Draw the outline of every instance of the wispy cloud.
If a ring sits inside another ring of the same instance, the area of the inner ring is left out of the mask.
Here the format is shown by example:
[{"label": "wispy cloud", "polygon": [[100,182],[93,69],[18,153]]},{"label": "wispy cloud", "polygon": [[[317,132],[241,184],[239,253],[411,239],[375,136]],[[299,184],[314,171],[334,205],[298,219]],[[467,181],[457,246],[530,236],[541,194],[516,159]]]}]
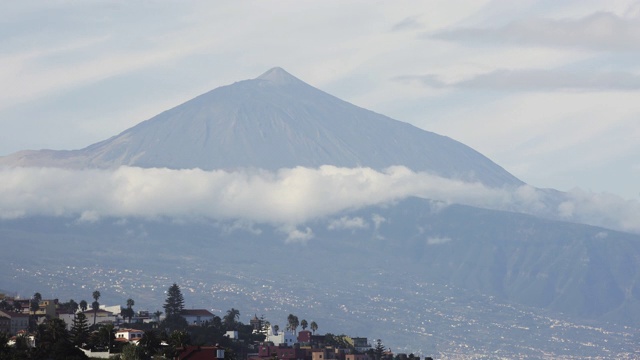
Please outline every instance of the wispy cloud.
[{"label": "wispy cloud", "polygon": [[70,58],[81,46],[86,51],[95,50],[95,46],[105,41],[105,38],[80,40],[77,45],[46,49],[42,51],[12,54],[0,58],[0,64],[6,70],[0,70],[0,80],[11,92],[3,92],[4,96],[0,100],[0,109],[51,94],[105,79],[162,63],[186,56],[192,52],[202,48],[203,44],[191,44],[180,46],[174,46],[169,49],[160,47],[130,51],[123,51],[114,49],[110,51],[100,50],[91,56],[80,56],[79,60],[53,66],[45,66],[41,65],[47,57],[64,55]]},{"label": "wispy cloud", "polygon": [[328,230],[351,230],[364,229],[369,227],[369,224],[364,219],[360,217],[356,217],[352,218],[351,217],[343,216],[343,217],[331,221],[328,226]]},{"label": "wispy cloud", "polygon": [[636,91],[640,89],[640,76],[633,73],[623,72],[571,71],[566,70],[520,69],[512,70],[501,69],[490,72],[479,74],[463,80],[452,82],[443,81],[440,77],[434,74],[400,76],[395,79],[402,81],[417,81],[426,86],[438,88],[446,88],[492,90],[509,92],[524,91]]},{"label": "wispy cloud", "polygon": [[[381,172],[366,168],[340,168],[333,166],[323,166],[317,169],[307,168],[282,169],[276,172],[254,171],[227,172],[223,171],[150,169],[123,167],[114,170],[72,170],[45,168],[0,169],[0,218],[16,218],[35,215],[76,217],[80,221],[96,221],[103,217],[173,218],[178,221],[194,221],[203,219],[232,220],[245,227],[254,223],[270,223],[280,227],[288,236],[287,241],[305,241],[313,237],[312,230],[301,227],[307,221],[370,205],[389,203],[410,196],[487,208],[561,217],[566,220],[582,222],[630,231],[640,231],[640,227],[634,219],[640,218],[640,203],[636,201],[625,201],[615,196],[580,192],[570,193],[559,207],[545,203],[546,194],[530,186],[508,189],[487,188],[478,183],[468,183],[442,178],[425,173],[417,173],[403,167],[393,167]],[[369,226],[363,218],[341,218],[330,223],[333,228],[354,229]],[[376,229],[382,220],[374,219]]]},{"label": "wispy cloud", "polygon": [[417,16],[411,16],[413,17],[408,17],[397,23],[393,25],[392,29],[390,30],[394,31],[398,31],[411,30],[419,29],[423,27],[423,24],[419,21]]},{"label": "wispy cloud", "polygon": [[622,17],[609,12],[597,12],[584,17],[575,19],[553,19],[537,18],[515,21],[499,28],[465,28],[445,30],[432,34],[424,34],[425,37],[449,41],[483,43],[506,44],[522,46],[545,46],[569,48],[577,48],[598,51],[606,51],[627,52],[640,50],[640,17]]},{"label": "wispy cloud", "polygon": [[447,243],[451,241],[451,238],[445,237],[429,237],[426,241],[428,246],[429,245],[438,245]]}]

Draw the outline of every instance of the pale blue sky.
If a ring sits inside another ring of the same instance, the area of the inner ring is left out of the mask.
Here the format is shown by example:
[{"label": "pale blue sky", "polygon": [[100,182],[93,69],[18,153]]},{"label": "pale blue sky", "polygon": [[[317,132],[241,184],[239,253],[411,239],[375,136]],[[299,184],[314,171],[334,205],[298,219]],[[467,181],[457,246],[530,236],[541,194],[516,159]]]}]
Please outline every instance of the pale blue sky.
[{"label": "pale blue sky", "polygon": [[104,139],[213,88],[256,76],[278,65],[310,84],[357,105],[459,140],[483,153],[530,185],[568,190],[578,187],[587,191],[614,193],[628,199],[640,199],[640,3],[636,1],[364,1],[220,1],[210,2],[154,1],[3,1],[0,28],[0,156],[24,149],[76,149]]}]

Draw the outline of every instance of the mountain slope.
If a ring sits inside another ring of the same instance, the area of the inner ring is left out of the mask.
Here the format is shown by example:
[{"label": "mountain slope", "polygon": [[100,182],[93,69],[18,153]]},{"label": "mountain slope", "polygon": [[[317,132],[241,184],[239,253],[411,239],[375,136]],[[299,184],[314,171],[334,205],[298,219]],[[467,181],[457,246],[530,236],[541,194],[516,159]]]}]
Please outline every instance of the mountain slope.
[{"label": "mountain slope", "polygon": [[274,68],[255,79],[242,81],[215,89],[139,124],[109,139],[80,150],[68,151],[23,151],[0,159],[0,165],[19,166],[57,166],[74,168],[131,166],[146,167],[225,169],[252,167],[272,170],[285,167],[316,167],[327,164],[345,167],[369,167],[380,170],[393,165],[404,165],[415,171],[427,171],[441,176],[468,181],[478,181],[490,186],[521,185],[522,182],[484,156],[461,143],[353,105],[321,91],[301,81],[280,68]]},{"label": "mountain slope", "polygon": [[[287,234],[268,224],[252,224],[244,228],[233,221],[188,224],[179,222],[111,219],[81,223],[69,218],[29,218],[0,221],[0,237],[10,244],[21,244],[9,252],[0,252],[0,285],[26,295],[38,291],[65,299],[89,296],[93,288],[99,288],[106,303],[117,304],[133,297],[142,309],[161,309],[165,289],[175,281],[185,290],[187,306],[208,308],[219,314],[234,306],[245,315],[263,314],[276,324],[291,313],[320,322],[321,332],[346,333],[357,336],[382,337],[389,347],[425,354],[447,353],[459,347],[468,358],[503,352],[501,358],[558,358],[564,353],[575,357],[624,358],[616,353],[640,350],[637,339],[640,305],[640,236],[590,226],[543,220],[532,216],[454,205],[442,208],[442,204],[423,199],[409,198],[394,204],[352,210],[302,225],[315,235],[306,243],[282,243]],[[627,325],[622,335],[612,332],[616,327],[606,321]]]}]

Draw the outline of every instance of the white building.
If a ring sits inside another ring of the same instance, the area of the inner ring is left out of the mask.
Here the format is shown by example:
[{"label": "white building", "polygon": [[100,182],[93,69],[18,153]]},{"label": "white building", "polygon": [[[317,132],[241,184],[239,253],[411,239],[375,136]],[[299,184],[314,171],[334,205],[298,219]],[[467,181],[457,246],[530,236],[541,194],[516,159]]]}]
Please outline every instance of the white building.
[{"label": "white building", "polygon": [[[101,308],[95,312],[95,324],[116,324],[118,321],[118,316],[111,312]],[[94,312],[91,308],[81,313],[84,313],[87,319],[89,327],[94,324]]]},{"label": "white building", "polygon": [[142,337],[145,333],[141,330],[133,329],[119,329],[116,333],[115,335],[116,341],[125,341],[137,343]]},{"label": "white building", "polygon": [[187,322],[190,325],[194,325],[201,326],[206,322],[210,322],[214,319],[214,314],[205,309],[184,309],[180,314]]},{"label": "white building", "polygon": [[297,342],[296,335],[294,331],[275,331],[274,326],[269,326],[266,337],[266,341],[272,342],[276,345],[282,344],[286,344],[287,346],[291,346]]}]

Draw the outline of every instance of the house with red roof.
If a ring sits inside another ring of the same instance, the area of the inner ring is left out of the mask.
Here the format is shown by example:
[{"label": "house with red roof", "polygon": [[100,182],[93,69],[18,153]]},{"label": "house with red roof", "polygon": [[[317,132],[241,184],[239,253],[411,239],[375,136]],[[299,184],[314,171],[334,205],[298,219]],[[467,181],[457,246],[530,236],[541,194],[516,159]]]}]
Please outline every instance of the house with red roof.
[{"label": "house with red roof", "polygon": [[144,333],[144,331],[135,329],[128,329],[124,328],[126,329],[118,329],[115,335],[116,341],[123,342],[130,342],[137,343],[143,337]]}]

